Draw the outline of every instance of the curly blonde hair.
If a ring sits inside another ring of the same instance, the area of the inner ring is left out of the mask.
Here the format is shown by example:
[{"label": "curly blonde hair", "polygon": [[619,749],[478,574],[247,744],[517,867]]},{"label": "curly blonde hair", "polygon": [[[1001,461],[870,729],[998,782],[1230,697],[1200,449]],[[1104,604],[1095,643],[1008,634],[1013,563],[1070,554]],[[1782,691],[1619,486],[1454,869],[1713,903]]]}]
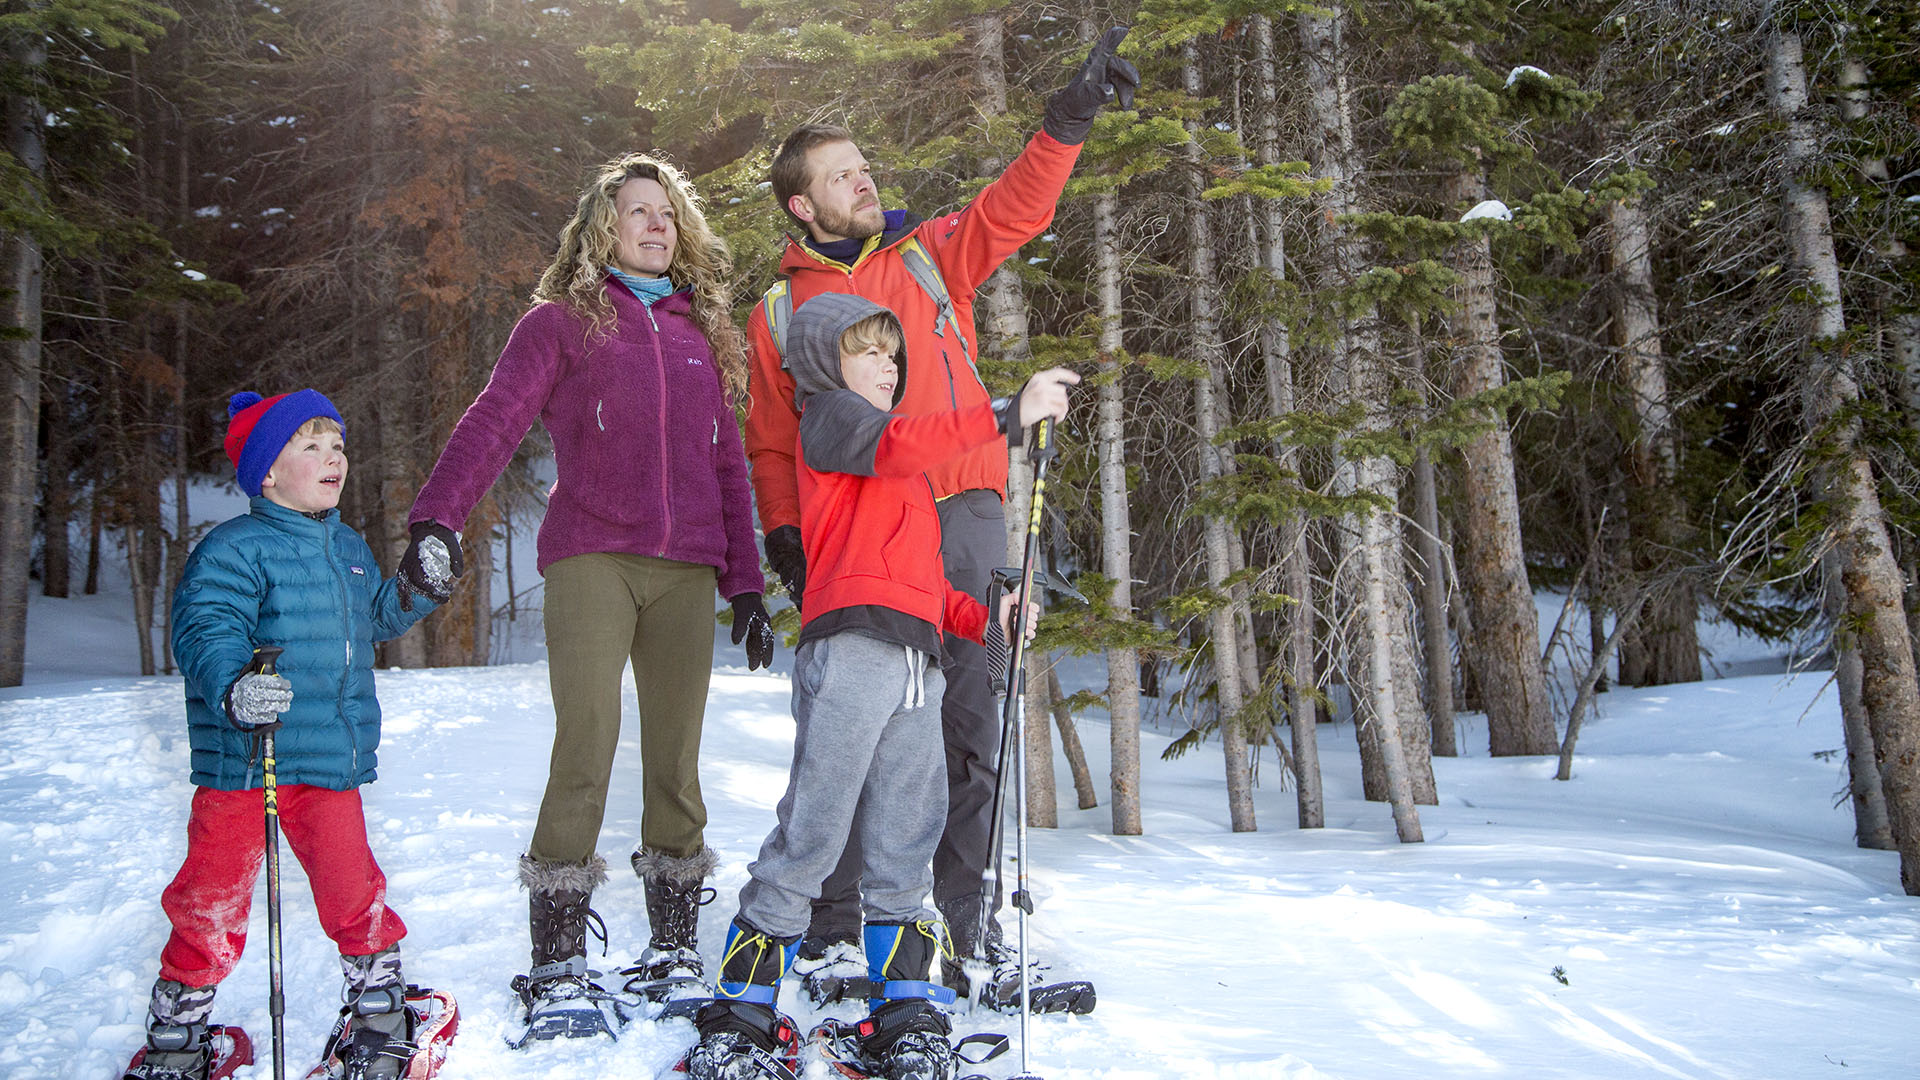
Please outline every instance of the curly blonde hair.
[{"label": "curly blonde hair", "polygon": [[692,287],[692,315],[714,353],[729,401],[742,399],[747,391],[747,363],[744,337],[732,320],[731,254],[726,244],[707,224],[697,195],[680,170],[656,155],[631,153],[605,163],[581,193],[574,215],[561,231],[559,248],[535,289],[533,300],[560,302],[586,321],[589,339],[610,335],[615,315],[604,289],[608,266],[614,264],[617,244],[615,197],[627,181],[638,178],[654,179],[664,189],[674,210],[677,240],[667,274],[675,288]]}]

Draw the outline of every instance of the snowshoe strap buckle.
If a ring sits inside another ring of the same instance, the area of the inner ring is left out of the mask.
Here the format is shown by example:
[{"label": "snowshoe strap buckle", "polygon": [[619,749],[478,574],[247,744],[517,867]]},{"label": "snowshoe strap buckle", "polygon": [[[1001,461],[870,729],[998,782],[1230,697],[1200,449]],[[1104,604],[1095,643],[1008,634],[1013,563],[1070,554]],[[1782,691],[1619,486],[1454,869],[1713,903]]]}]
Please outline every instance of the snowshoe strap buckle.
[{"label": "snowshoe strap buckle", "polygon": [[589,973],[586,957],[579,955],[575,955],[564,960],[536,966],[529,971],[527,978],[530,983],[536,983],[547,979],[570,975],[585,978]]}]

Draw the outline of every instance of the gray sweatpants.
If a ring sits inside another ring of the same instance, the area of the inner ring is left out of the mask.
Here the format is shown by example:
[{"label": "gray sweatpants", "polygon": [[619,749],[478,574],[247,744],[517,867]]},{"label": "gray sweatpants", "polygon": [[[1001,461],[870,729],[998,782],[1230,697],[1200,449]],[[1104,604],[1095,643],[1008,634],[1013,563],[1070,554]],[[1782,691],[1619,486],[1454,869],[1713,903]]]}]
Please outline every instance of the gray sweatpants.
[{"label": "gray sweatpants", "polygon": [[797,734],[788,787],[777,808],[777,823],[752,864],[740,897],[739,920],[775,938],[799,936],[808,928],[810,905],[852,835],[861,841],[863,913],[867,921],[912,921],[936,917],[926,903],[932,884],[931,861],[945,822],[947,785],[940,714],[944,680],[936,662],[925,654],[848,631],[802,644],[796,656],[792,698]]}]

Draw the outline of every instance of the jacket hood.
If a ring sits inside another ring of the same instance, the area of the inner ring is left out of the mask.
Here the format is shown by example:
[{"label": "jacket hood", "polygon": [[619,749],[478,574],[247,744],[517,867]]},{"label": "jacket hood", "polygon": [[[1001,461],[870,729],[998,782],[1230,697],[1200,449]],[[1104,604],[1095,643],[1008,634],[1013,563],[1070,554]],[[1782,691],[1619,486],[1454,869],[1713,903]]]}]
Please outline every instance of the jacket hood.
[{"label": "jacket hood", "polygon": [[[813,297],[794,312],[788,331],[787,365],[795,380],[795,405],[799,408],[810,395],[847,388],[841,369],[839,342],[843,333],[852,326],[876,314],[891,314],[888,309],[857,295],[829,292]],[[894,356],[898,374],[892,403],[898,405],[908,378],[904,345]]]}]

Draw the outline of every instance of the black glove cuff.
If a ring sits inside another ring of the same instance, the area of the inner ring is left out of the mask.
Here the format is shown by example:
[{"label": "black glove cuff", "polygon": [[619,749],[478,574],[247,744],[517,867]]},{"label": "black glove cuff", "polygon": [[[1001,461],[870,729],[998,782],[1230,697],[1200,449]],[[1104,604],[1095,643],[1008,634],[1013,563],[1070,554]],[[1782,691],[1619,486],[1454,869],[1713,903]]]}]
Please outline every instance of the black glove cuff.
[{"label": "black glove cuff", "polygon": [[1084,143],[1090,134],[1094,119],[1093,112],[1082,116],[1069,105],[1060,101],[1063,97],[1075,93],[1072,87],[1057,93],[1048,100],[1041,127],[1047,134],[1062,144],[1078,146]]},{"label": "black glove cuff", "polygon": [[1009,448],[1016,448],[1024,444],[1024,430],[1018,420],[1018,406],[1020,395],[1016,394],[992,399],[991,403],[999,430],[1006,436]]}]

